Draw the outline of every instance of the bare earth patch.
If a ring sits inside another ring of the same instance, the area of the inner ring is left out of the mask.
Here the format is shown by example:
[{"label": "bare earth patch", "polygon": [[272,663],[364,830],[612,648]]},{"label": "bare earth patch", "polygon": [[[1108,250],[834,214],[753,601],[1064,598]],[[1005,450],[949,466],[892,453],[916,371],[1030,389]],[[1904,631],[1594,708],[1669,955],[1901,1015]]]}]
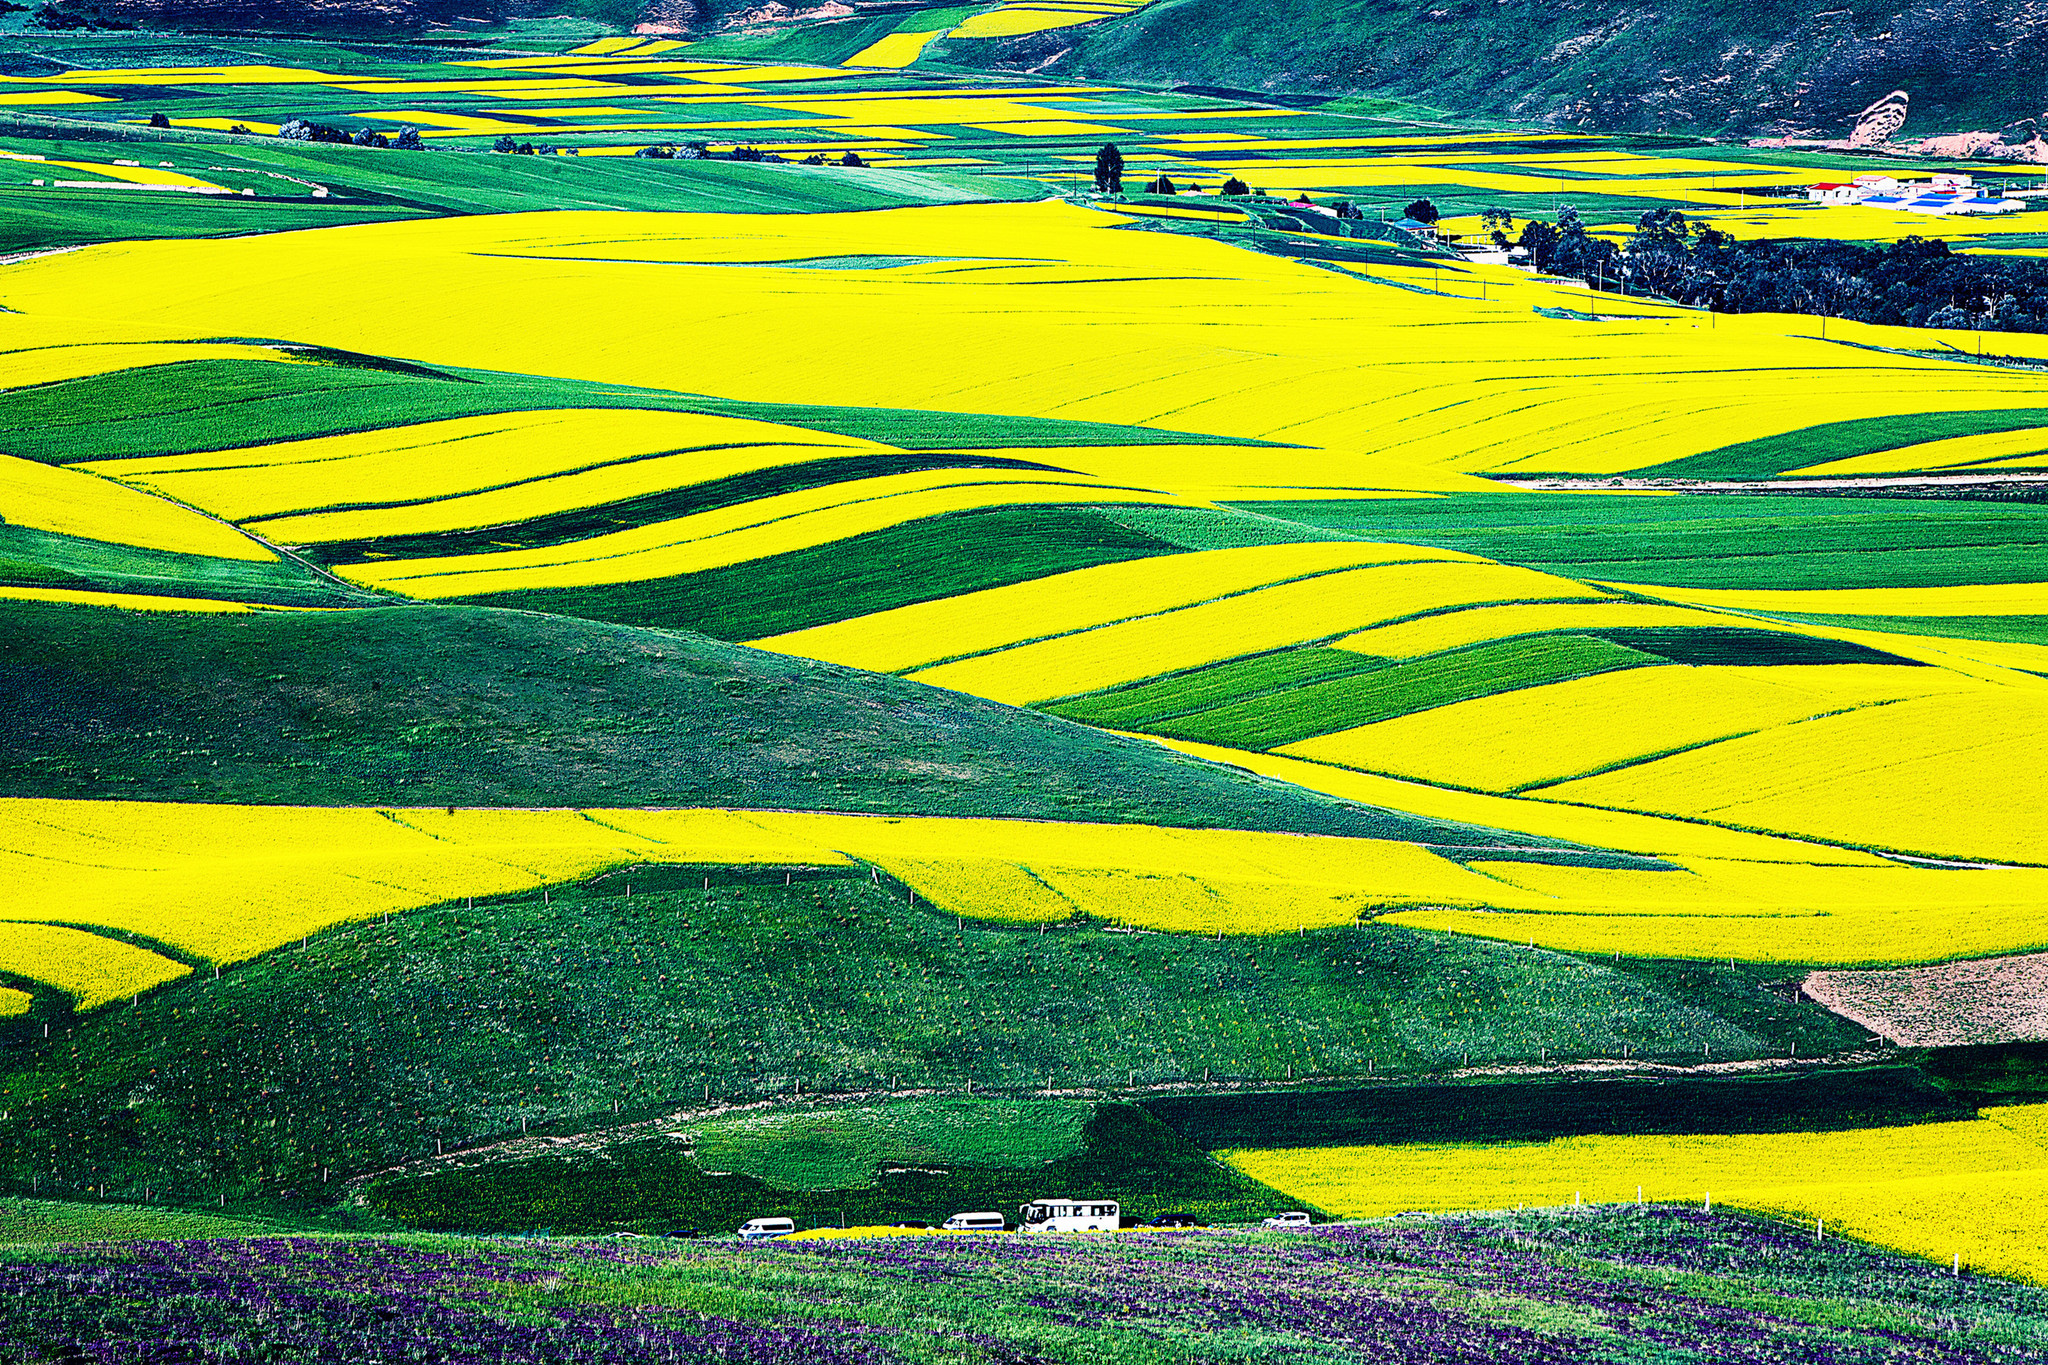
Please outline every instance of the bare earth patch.
[{"label": "bare earth patch", "polygon": [[1931,1047],[2048,1040],[2048,952],[1901,969],[1816,971],[1802,983],[1806,995],[1829,1009],[1904,1047]]}]

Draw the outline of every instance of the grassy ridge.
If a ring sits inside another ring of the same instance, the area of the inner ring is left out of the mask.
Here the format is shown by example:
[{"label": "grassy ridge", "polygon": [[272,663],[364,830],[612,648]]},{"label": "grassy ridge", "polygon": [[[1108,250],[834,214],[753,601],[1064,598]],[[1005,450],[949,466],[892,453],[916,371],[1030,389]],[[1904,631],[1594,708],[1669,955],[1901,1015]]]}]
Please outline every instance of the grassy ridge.
[{"label": "grassy ridge", "polygon": [[1246,444],[1219,438],[1108,424],[1053,419],[747,402],[667,391],[483,371],[444,369],[315,348],[291,347],[288,354],[317,363],[288,364],[238,359],[181,361],[27,387],[0,394],[0,448],[17,457],[55,464],[220,450],[463,417],[553,408],[629,408],[732,416],[863,438],[911,449],[1043,448],[1111,444]]},{"label": "grassy ridge", "polygon": [[757,639],[877,612],[1103,564],[1172,553],[1180,546],[1126,524],[1114,508],[1017,507],[977,510],[929,518],[834,542],[675,578],[574,588],[523,590],[461,599],[475,604],[562,614],[630,625],[689,629],[726,640]]},{"label": "grassy ridge", "polygon": [[[557,546],[598,535],[645,526],[768,497],[909,472],[980,469],[1051,471],[1046,464],[993,456],[910,452],[869,456],[849,456],[784,465],[626,499],[580,507],[506,524],[471,529],[326,543],[317,547],[317,559],[329,564],[399,557],[417,558]],[[656,456],[633,456],[619,464]],[[520,482],[544,483],[544,477]],[[391,506],[372,503],[352,507]]]},{"label": "grassy ridge", "polygon": [[402,606],[341,612],[211,616],[133,613],[35,603],[0,603],[0,684],[24,721],[0,753],[0,795],[303,804],[518,806],[718,806],[1123,822],[1355,835],[1455,846],[1545,842],[1359,806],[1060,720],[923,685],[679,634],[484,608]]},{"label": "grassy ridge", "polygon": [[581,1126],[656,1115],[714,1100],[913,1087],[1040,1090],[1050,1075],[1061,1088],[1288,1076],[1430,1071],[1481,1062],[1636,1053],[1715,1059],[1833,1051],[1864,1036],[1823,1011],[1766,992],[1752,971],[1691,964],[1682,994],[1626,967],[1484,941],[1375,927],[1229,942],[1063,925],[1044,932],[957,923],[857,874],[752,872],[640,869],[553,894],[419,912],[332,931],[226,972],[172,983],[133,1006],[72,1019],[44,1003],[0,1032],[0,1185],[48,1192],[106,1183],[115,1194],[150,1187],[174,1199],[282,1209],[319,1203],[322,1167],[344,1177],[519,1133],[521,1123]]},{"label": "grassy ridge", "polygon": [[1145,728],[1164,735],[1244,749],[1264,749],[1486,695],[1619,669],[1660,663],[1656,657],[1587,636],[1559,635],[1492,643],[1253,695],[1155,722]]},{"label": "grassy ridge", "polygon": [[1755,439],[1636,471],[1638,477],[1753,480],[1767,478],[1830,461],[1901,448],[1924,442],[2048,426],[2048,408],[1967,411],[1861,419],[1817,425],[1779,436]]},{"label": "grassy ridge", "polygon": [[[259,197],[138,193],[130,190],[0,186],[0,252],[122,240],[214,236],[457,214],[587,209],[669,212],[804,213],[871,210],[927,204],[1027,200],[1043,197],[1044,187],[1025,181],[933,171],[822,168],[718,161],[665,161],[618,157],[528,157],[438,147],[422,154],[213,134],[122,129],[128,139],[178,148],[204,145],[210,178],[249,182]],[[363,94],[294,86],[272,96],[257,84],[236,90],[236,116],[275,122],[300,116],[379,128],[392,126],[382,115],[361,121],[338,116],[363,108]],[[36,137],[36,150],[52,159],[106,160],[106,144],[76,139],[77,124],[8,111],[1,134]],[[326,186],[331,196],[274,198],[281,183],[262,173],[273,172]],[[564,130],[536,129],[533,140],[561,139]],[[318,108],[322,95],[338,102],[334,110]],[[274,99],[273,120],[258,106]]]},{"label": "grassy ridge", "polygon": [[251,561],[167,552],[69,536],[0,522],[0,585],[190,597],[203,597],[292,606],[349,606],[386,600],[324,576],[293,560]]},{"label": "grassy ridge", "polygon": [[1258,511],[1372,538],[1458,549],[1583,579],[1722,588],[1837,589],[1892,586],[1937,586],[2034,581],[2048,552],[2048,514],[2034,506],[1961,501],[1680,494],[1654,498],[1517,492],[1436,500],[1259,504]]},{"label": "grassy ridge", "polygon": [[1464,700],[1618,669],[1670,662],[1687,665],[1807,665],[1849,663],[1912,665],[1912,661],[1854,643],[1743,628],[1639,628],[1515,637],[1396,663],[1341,649],[1306,647],[1230,662],[1045,706],[1044,710],[1078,722],[1249,749],[1263,749]]},{"label": "grassy ridge", "polygon": [[344,202],[306,198],[269,200],[207,194],[138,193],[119,189],[0,186],[0,252],[13,253],[111,241],[163,238],[197,238],[312,229],[359,223],[386,222],[430,216],[431,210],[396,203]]},{"label": "grassy ridge", "polygon": [[1240,660],[1233,660],[1172,677],[1143,682],[1043,707],[1049,712],[1084,723],[1119,729],[1145,729],[1167,720],[1196,713],[1218,705],[1279,692],[1312,683],[1368,671],[1379,666],[1378,661],[1360,653],[1323,647],[1302,647]]},{"label": "grassy ridge", "polygon": [[1773,612],[1760,614],[1788,622],[2001,642],[2048,644],[2048,616],[1924,617],[1825,615]]}]

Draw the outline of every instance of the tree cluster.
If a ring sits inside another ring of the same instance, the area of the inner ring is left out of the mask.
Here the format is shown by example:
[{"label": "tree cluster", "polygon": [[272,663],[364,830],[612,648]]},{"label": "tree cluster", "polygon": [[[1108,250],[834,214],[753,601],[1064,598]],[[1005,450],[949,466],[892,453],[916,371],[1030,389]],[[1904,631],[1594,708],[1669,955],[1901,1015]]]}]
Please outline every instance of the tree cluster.
[{"label": "tree cluster", "polygon": [[698,141],[679,144],[659,144],[641,147],[633,152],[634,157],[644,159],[669,159],[700,160],[711,159],[708,144]]},{"label": "tree cluster", "polygon": [[[2048,332],[2048,261],[2025,257],[1992,257],[1954,253],[1946,242],[1911,236],[1883,246],[1809,238],[1739,240],[1668,207],[1643,213],[1625,245],[1590,235],[1576,211],[1565,205],[1555,224],[1531,220],[1518,237],[1537,270],[1582,278],[1599,289],[1653,295],[1721,312],[1793,312],[1845,318],[1866,323],[2002,331]],[[1506,244],[1507,213],[1495,209],[1482,218],[1497,244]]]},{"label": "tree cluster", "polygon": [[[409,125],[402,127],[394,138],[364,127],[352,134],[344,129],[295,117],[280,126],[277,135],[286,140],[377,148],[395,148],[405,150],[424,150],[424,144],[417,130]],[[238,125],[231,132],[248,130]]]}]

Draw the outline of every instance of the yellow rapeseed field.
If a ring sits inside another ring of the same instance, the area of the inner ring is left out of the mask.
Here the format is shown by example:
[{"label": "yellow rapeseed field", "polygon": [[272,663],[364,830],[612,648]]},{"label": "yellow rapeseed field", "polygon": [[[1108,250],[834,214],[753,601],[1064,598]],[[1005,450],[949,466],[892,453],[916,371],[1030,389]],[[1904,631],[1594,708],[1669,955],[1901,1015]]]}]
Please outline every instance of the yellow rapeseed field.
[{"label": "yellow rapeseed field", "polygon": [[[1413,470],[1412,488],[1438,487],[1445,472],[1619,472],[1824,422],[1908,413],[2037,406],[2037,390],[2025,372],[1839,345],[1813,336],[1812,320],[1764,314],[1714,319],[1686,310],[1594,327],[1536,314],[1522,296],[1483,300],[1418,294],[1193,237],[1123,231],[1124,215],[1053,203],[943,206],[858,214],[760,216],[573,212],[495,215],[335,228],[321,239],[337,268],[309,281],[292,235],[102,245],[10,266],[0,344],[59,324],[75,332],[122,326],[160,336],[317,336],[334,346],[437,363],[821,403],[1081,418],[1290,442],[1304,451],[1273,453],[1271,484],[1345,486],[1344,458],[1371,461],[1373,488],[1390,486],[1378,470]],[[1017,108],[937,108],[938,101],[850,99],[803,105],[793,112],[885,122],[903,115],[995,124],[1068,119],[1072,112],[1010,96]],[[736,264],[864,254],[936,260],[884,270],[733,269]],[[1927,347],[1936,334],[1843,325],[1842,338]],[[748,319],[748,346],[709,347],[677,341],[717,334],[736,315]],[[404,281],[435,278],[438,305],[419,309]],[[1216,346],[1215,317],[1229,317],[1231,346]],[[1015,308],[1018,284],[1032,285],[1033,309]]]},{"label": "yellow rapeseed field", "polygon": [[2048,1281],[2048,1148],[1995,1120],[2003,1111],[1988,1110],[1975,1120],[1814,1133],[1570,1137],[1542,1143],[1457,1144],[1228,1151],[1229,1164],[1289,1194],[1346,1217],[1368,1217],[1410,1210],[1468,1210],[1632,1203],[1642,1199],[1758,1209],[1823,1224],[1826,1233],[1852,1235],[1947,1264],[1958,1253],[1968,1269]]},{"label": "yellow rapeseed field", "polygon": [[259,542],[229,526],[179,504],[79,470],[0,454],[0,516],[7,523],[76,537],[168,552],[249,561],[274,561],[276,554]]},{"label": "yellow rapeseed field", "polygon": [[950,471],[891,476],[753,500],[735,506],[553,547],[346,566],[341,573],[358,583],[426,598],[638,581],[688,573],[818,545],[946,513],[984,507],[1106,503],[1188,506],[1192,503],[1169,493],[1115,488],[1048,475],[1003,471]]},{"label": "yellow rapeseed field", "polygon": [[1651,667],[1609,673],[1462,702],[1284,746],[1282,754],[1449,785],[1504,792],[1555,782],[1735,736],[1768,731],[1817,716],[1926,696],[1980,689],[1982,684],[1947,670],[1883,665]]},{"label": "yellow rapeseed field", "polygon": [[915,62],[932,40],[943,35],[945,30],[891,33],[842,62],[845,67],[894,69],[905,67]]},{"label": "yellow rapeseed field", "polygon": [[32,993],[11,988],[0,988],[0,1018],[16,1017],[27,1012],[34,1000]]},{"label": "yellow rapeseed field", "polygon": [[1058,574],[1004,587],[950,597],[752,642],[756,647],[878,671],[896,672],[946,659],[986,653],[1025,641],[1041,640],[1189,606],[1268,585],[1366,565],[1417,560],[1477,562],[1476,557],[1416,546],[1341,543],[1289,544],[1206,551],[1126,561]]},{"label": "yellow rapeseed field", "polygon": [[1481,561],[1399,564],[1350,570],[1256,590],[914,672],[918,680],[1006,702],[1028,704],[1094,691],[1132,681],[1295,644],[1338,637],[1375,622],[1481,602],[1598,599],[1602,591],[1545,573]]},{"label": "yellow rapeseed field", "polygon": [[[581,505],[564,487],[536,481],[615,464],[618,474],[656,464],[664,470],[665,486],[679,486],[790,461],[891,447],[774,424],[722,417],[626,409],[545,410],[462,418],[222,451],[87,463],[85,468],[166,494],[237,522],[367,503],[436,505],[482,488],[518,487],[558,490],[550,511]],[[271,527],[284,539],[295,527],[320,528],[350,514],[330,514],[324,518],[296,518]],[[361,516],[392,517],[396,512],[371,510]],[[308,535],[307,540],[334,539],[342,535]]]},{"label": "yellow rapeseed field", "polygon": [[[1576,878],[1550,880],[1559,893],[1541,901],[1538,913],[1443,910],[1396,911],[1383,918],[1392,923],[1577,952],[1850,966],[1903,964],[2022,951],[2048,946],[2048,871],[2038,868],[1915,868],[1899,865],[1883,870],[1831,865],[1764,864],[1678,858],[1686,872],[1647,874],[1671,879],[1671,885],[1650,887],[1646,874],[1589,871]],[[1509,872],[1502,885],[1527,889],[1534,880],[1526,865],[1488,865],[1491,873]]]},{"label": "yellow rapeseed field", "polygon": [[146,991],[189,974],[189,966],[122,941],[71,928],[34,923],[0,922],[0,972],[48,985],[73,997],[81,1010],[89,1010]]},{"label": "yellow rapeseed field", "polygon": [[196,360],[235,359],[294,364],[289,354],[270,347],[244,343],[107,341],[78,344],[51,344],[58,332],[48,341],[0,351],[0,388],[12,389],[106,374],[121,370]]},{"label": "yellow rapeseed field", "polygon": [[1851,842],[1940,858],[2048,862],[2048,785],[2036,780],[2048,741],[2048,687],[1980,687],[1962,693],[1929,696],[1791,725],[1544,789],[1542,795],[1559,800],[1664,813],[1839,842]]},{"label": "yellow rapeseed field", "polygon": [[2019,430],[1928,441],[1820,463],[1790,471],[1790,475],[1844,477],[1924,470],[1941,470],[1967,466],[1972,474],[2011,467],[2033,467],[2048,463],[2048,428],[2030,427]]},{"label": "yellow rapeseed field", "polygon": [[791,813],[754,815],[762,823],[877,865],[941,908],[981,918],[1034,920],[1064,918],[1077,908],[1102,918],[1147,928],[1257,934],[1349,923],[1360,915],[1403,904],[1537,904],[1537,897],[1471,872],[1416,845],[1383,840],[1125,825]]},{"label": "yellow rapeseed field", "polygon": [[1799,864],[1818,862],[1886,867],[1891,863],[1876,855],[1783,837],[1655,816],[1524,797],[1510,797],[1443,787],[1274,754],[1245,751],[1188,741],[1147,737],[1166,747],[1214,762],[1223,763],[1362,804],[1514,832],[1652,856],[1685,856]]}]

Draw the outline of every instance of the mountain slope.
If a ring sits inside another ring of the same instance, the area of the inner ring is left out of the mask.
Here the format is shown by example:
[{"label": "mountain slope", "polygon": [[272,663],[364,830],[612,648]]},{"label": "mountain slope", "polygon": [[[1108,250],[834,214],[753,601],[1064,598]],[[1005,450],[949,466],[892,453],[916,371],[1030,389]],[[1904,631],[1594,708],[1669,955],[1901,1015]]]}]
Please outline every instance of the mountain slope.
[{"label": "mountain slope", "polygon": [[1368,94],[1411,101],[1463,116],[1502,116],[1563,126],[1636,131],[1781,132],[1846,138],[1861,111],[1896,88],[1913,100],[1905,136],[2000,126],[2041,115],[2048,75],[2038,10],[2007,0],[1946,0],[1921,6],[1883,0],[1832,9],[1780,0],[1710,0],[1648,5],[1628,0],[1585,0],[1554,6],[1530,0],[1455,0],[1410,6],[1377,0],[1164,0],[1126,18],[999,43],[952,42],[942,58],[1096,79],[1331,95]]}]

